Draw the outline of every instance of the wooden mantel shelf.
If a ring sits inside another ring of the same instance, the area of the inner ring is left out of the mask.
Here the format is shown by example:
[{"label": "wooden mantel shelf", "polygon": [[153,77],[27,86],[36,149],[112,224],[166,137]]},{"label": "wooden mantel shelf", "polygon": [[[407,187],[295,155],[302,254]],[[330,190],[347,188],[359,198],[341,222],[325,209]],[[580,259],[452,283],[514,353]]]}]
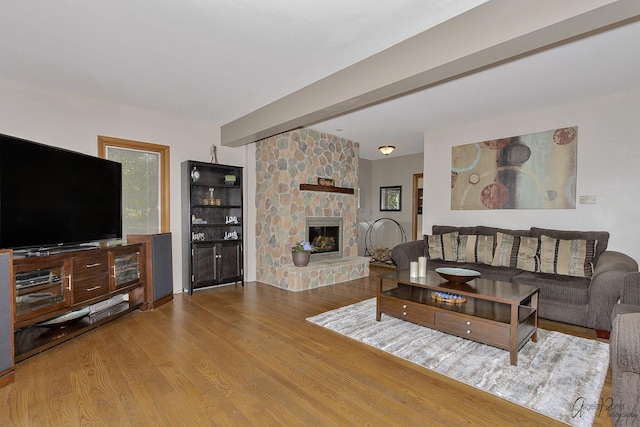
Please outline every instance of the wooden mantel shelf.
[{"label": "wooden mantel shelf", "polygon": [[339,187],[335,187],[319,185],[311,184],[300,184],[300,191],[314,191],[331,192],[335,193],[354,194],[354,188]]}]

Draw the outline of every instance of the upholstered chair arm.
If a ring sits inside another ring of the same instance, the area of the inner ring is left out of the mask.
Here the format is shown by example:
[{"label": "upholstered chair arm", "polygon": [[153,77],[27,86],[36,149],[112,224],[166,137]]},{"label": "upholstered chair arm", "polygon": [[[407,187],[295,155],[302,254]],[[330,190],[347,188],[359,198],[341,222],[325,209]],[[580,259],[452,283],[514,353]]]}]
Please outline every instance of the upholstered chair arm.
[{"label": "upholstered chair arm", "polygon": [[392,249],[391,255],[397,269],[400,270],[409,269],[411,261],[417,261],[419,256],[424,256],[425,249],[423,240],[417,240],[399,244]]},{"label": "upholstered chair arm", "polygon": [[634,259],[624,253],[613,251],[605,251],[599,258],[597,263],[594,268],[594,273],[593,278],[604,272],[611,271],[634,272],[638,272],[638,264]]},{"label": "upholstered chair arm", "polygon": [[588,327],[598,330],[607,331],[611,331],[611,314],[615,305],[619,302],[623,302],[624,286],[627,275],[632,274],[637,274],[638,265],[635,260],[623,253],[612,251],[605,251],[600,257],[594,271],[594,275],[591,280],[589,291]]},{"label": "upholstered chair arm", "polygon": [[611,409],[610,414],[613,425],[617,427],[626,426],[638,426],[638,418],[640,414],[640,332],[640,313],[627,313],[616,316],[613,323],[613,328],[610,338],[610,358],[612,374]]},{"label": "upholstered chair arm", "polygon": [[627,304],[640,305],[640,272],[633,272],[631,273],[626,273],[624,278],[623,285],[623,293],[621,297],[621,302]]},{"label": "upholstered chair arm", "polygon": [[629,372],[640,373],[640,313],[628,313],[616,316],[610,338],[610,355],[612,368],[616,369],[620,372]]},{"label": "upholstered chair arm", "polygon": [[611,316],[614,306],[621,300],[621,296],[624,288],[624,279],[627,272],[615,271],[606,271],[592,278],[589,289],[588,317],[587,326],[596,330],[611,331]]}]

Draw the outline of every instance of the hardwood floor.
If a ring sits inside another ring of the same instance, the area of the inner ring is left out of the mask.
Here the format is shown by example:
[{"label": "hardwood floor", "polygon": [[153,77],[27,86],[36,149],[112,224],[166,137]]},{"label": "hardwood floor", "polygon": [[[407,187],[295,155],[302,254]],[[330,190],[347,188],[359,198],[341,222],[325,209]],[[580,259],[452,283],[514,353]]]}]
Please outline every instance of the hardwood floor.
[{"label": "hardwood floor", "polygon": [[[305,321],[307,317],[375,296],[375,276],[295,294],[256,282],[197,291],[192,296],[176,295],[173,301],[150,312],[135,312],[17,364],[16,382],[0,390],[0,426],[117,426],[368,425],[372,426],[463,425],[493,426],[502,425],[538,426],[563,425],[538,414],[381,352]],[[595,339],[594,331],[543,320],[541,327]],[[608,413],[604,411],[596,416],[595,426],[611,426]],[[602,394],[603,400],[611,396],[610,372]],[[386,270],[372,269],[372,275]]]}]

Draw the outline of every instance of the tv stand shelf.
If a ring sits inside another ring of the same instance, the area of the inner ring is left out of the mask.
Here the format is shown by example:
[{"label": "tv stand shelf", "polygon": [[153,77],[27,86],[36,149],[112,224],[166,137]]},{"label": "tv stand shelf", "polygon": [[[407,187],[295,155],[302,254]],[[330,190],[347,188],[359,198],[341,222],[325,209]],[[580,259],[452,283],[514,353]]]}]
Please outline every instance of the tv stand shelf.
[{"label": "tv stand shelf", "polygon": [[[141,255],[143,243],[135,243],[96,248],[92,250],[83,249],[39,256],[14,256],[13,265],[16,301],[14,323],[14,356],[16,362],[20,361],[124,315],[142,306],[144,302],[144,259]],[[75,318],[76,312],[84,315]]]}]

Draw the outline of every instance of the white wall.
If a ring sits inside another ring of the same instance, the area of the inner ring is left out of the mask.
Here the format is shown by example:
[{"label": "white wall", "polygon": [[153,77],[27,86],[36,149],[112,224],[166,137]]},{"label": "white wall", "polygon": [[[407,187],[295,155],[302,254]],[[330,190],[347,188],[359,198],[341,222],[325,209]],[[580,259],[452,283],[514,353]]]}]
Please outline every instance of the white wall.
[{"label": "white wall", "polygon": [[[173,241],[174,291],[182,290],[182,256],[180,163],[185,160],[210,161],[210,147],[214,142],[218,147],[218,159],[220,163],[246,167],[246,158],[251,148],[220,147],[220,124],[193,121],[138,108],[105,102],[100,100],[38,87],[11,80],[0,78],[0,133],[11,135],[92,155],[97,155],[97,135],[155,143],[170,146],[170,194],[171,200],[170,225]],[[245,256],[245,271],[255,273],[255,258],[249,258]],[[38,173],[29,169],[28,159],[25,159],[25,172]],[[248,232],[253,232],[253,223],[247,223]],[[247,247],[255,246],[244,240]]]},{"label": "white wall", "polygon": [[358,256],[366,256],[366,248],[365,235],[372,218],[372,208],[373,204],[372,193],[372,177],[373,161],[366,159],[359,158],[358,165],[358,192],[357,197],[359,202],[359,206],[357,210],[358,234]]},{"label": "white wall", "polygon": [[[509,117],[501,117],[479,123],[465,123],[458,126],[425,133],[425,156],[419,155],[391,157],[372,162],[372,177],[369,195],[371,218],[390,217],[408,225],[406,232],[410,236],[412,174],[424,171],[425,183],[423,230],[428,231],[433,224],[492,225],[510,228],[527,228],[531,226],[586,230],[591,229],[608,230],[611,234],[609,248],[627,253],[640,261],[640,228],[637,223],[640,218],[640,203],[636,197],[636,185],[640,180],[640,146],[637,142],[640,134],[640,90],[632,93],[621,94],[533,111]],[[218,156],[221,163],[245,166],[245,197],[246,201],[245,278],[249,281],[255,280],[255,144],[240,148],[221,147],[219,141],[219,124],[192,121],[173,116],[48,89],[0,78],[0,132],[93,155],[97,154],[97,135],[102,135],[167,145],[171,146],[171,230],[173,234],[174,290],[182,289],[180,182],[180,163],[185,160],[210,161],[209,148],[213,142],[218,146]],[[597,203],[593,205],[579,205],[573,210],[534,210],[450,211],[450,167],[452,146],[496,138],[524,134],[573,125],[579,126],[577,194],[582,195],[596,195]],[[403,185],[403,209],[402,213],[378,212],[379,186]]]},{"label": "white wall", "polygon": [[[398,222],[404,229],[407,241],[411,240],[412,230],[413,176],[414,174],[423,172],[423,153],[410,155],[387,157],[372,162],[371,182],[369,199],[370,219],[374,221],[381,218],[389,218]],[[402,186],[402,192],[401,211],[380,211],[380,188],[385,186]],[[399,242],[399,234],[397,234],[397,226],[383,223],[383,228],[376,233],[380,246],[392,247]]]},{"label": "white wall", "polygon": [[[609,249],[624,252],[640,262],[640,201],[637,186],[640,181],[640,90],[562,105],[557,105],[512,116],[504,116],[478,123],[463,123],[455,127],[426,132],[424,136],[425,142],[424,175],[425,179],[423,229],[429,233],[433,224],[500,226],[506,228],[528,228],[532,226],[563,229],[586,230],[605,230],[610,232]],[[451,146],[578,125],[578,150],[577,195],[596,195],[596,204],[577,204],[576,209],[564,210],[522,210],[462,211],[450,209],[450,184]]]}]

